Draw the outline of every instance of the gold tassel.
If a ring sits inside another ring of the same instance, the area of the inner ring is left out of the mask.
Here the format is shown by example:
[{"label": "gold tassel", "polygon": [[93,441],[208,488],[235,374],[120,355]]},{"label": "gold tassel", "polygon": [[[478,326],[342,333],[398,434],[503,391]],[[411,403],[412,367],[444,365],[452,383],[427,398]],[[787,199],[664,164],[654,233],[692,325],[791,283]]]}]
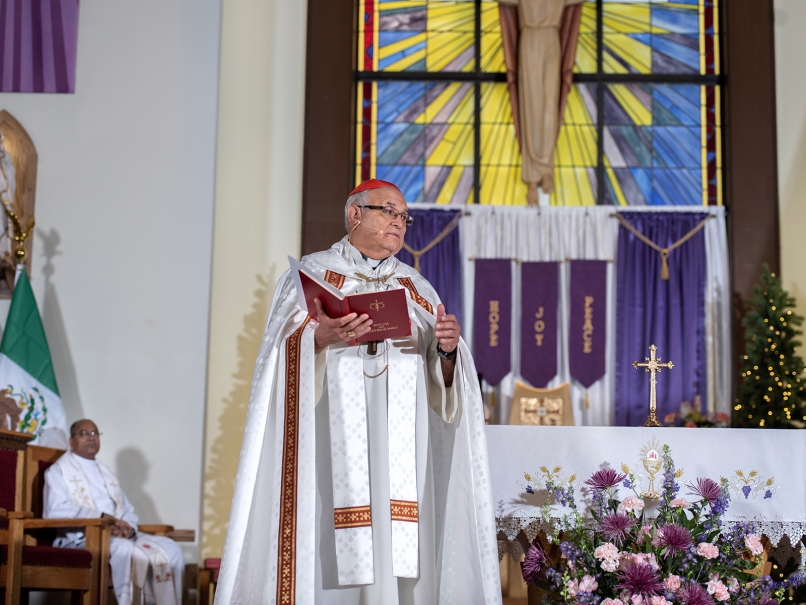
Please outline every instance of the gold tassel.
[{"label": "gold tassel", "polygon": [[496,405],[495,392],[494,387],[491,391],[490,398],[490,404],[493,409]]},{"label": "gold tassel", "polygon": [[585,404],[585,408],[588,409],[589,409],[589,393],[587,389],[586,391]]},{"label": "gold tassel", "polygon": [[667,281],[670,279],[668,262],[669,252],[670,252],[668,248],[662,248],[660,252],[662,260],[661,275],[661,279]]}]

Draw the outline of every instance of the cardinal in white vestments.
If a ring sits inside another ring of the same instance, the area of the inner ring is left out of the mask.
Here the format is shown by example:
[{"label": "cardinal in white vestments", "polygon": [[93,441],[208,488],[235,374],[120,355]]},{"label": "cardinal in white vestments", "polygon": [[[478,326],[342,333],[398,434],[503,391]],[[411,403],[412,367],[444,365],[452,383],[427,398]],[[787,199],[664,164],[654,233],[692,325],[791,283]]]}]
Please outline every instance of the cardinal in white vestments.
[{"label": "cardinal in white vestments", "polygon": [[[137,531],[138,517],[111,470],[95,458],[100,448],[100,434],[96,425],[91,420],[83,419],[71,425],[69,442],[71,450],[62,455],[45,473],[44,503],[44,518],[88,518],[110,516],[115,519],[110,546],[110,562],[114,590],[119,605],[131,605],[137,594],[142,594],[146,603],[160,605],[181,605],[184,564],[182,552],[176,543],[168,537],[147,535]],[[53,546],[71,548],[84,548],[86,542],[83,532],[69,532],[57,538]]]},{"label": "cardinal in white vestments", "polygon": [[278,283],[257,361],[216,600],[219,605],[256,603],[349,605],[372,604],[395,605],[496,604],[501,602],[496,537],[482,404],[474,364],[454,315],[447,314],[433,288],[417,271],[395,259],[412,219],[401,191],[391,183],[371,179],[358,186],[348,197],[344,215],[347,236],[328,250],[303,257],[303,267],[347,295],[403,288],[412,329],[410,336],[353,345],[373,328],[370,317],[353,313],[340,318],[329,318],[317,300],[317,322],[299,306],[293,272],[287,272]]}]

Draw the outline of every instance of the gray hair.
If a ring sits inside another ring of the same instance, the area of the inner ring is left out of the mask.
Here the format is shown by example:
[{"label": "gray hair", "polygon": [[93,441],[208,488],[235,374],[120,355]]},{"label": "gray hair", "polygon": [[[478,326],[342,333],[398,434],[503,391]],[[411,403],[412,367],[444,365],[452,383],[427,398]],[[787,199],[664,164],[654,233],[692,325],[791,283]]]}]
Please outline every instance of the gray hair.
[{"label": "gray hair", "polygon": [[[345,228],[348,233],[350,232],[350,226],[348,218],[348,212],[350,207],[354,205],[363,206],[367,204],[370,192],[374,190],[366,190],[350,195],[347,199],[344,212],[344,218]],[[393,189],[393,187],[381,187],[377,189]]]}]

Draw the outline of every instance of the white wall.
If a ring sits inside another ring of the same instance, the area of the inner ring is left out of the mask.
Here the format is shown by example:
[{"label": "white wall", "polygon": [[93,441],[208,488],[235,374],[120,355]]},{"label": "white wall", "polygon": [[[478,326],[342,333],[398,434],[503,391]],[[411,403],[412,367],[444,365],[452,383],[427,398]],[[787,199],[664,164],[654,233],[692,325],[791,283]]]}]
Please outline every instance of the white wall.
[{"label": "white wall", "polygon": [[205,557],[221,557],[227,524],[254,364],[277,280],[288,267],[287,255],[298,256],[300,252],[306,22],[306,0],[223,0],[217,154],[215,231],[210,330],[205,468],[204,533],[203,551]]},{"label": "white wall", "polygon": [[[39,152],[32,282],[43,317],[69,422],[84,416],[95,420],[103,433],[101,459],[118,472],[121,483],[144,522],[162,522],[199,531],[210,287],[220,8],[220,0],[109,0],[80,3],[76,91],[73,95],[1,94],[0,103],[27,129]],[[8,301],[0,305],[0,319],[5,320]],[[188,548],[189,561],[195,558],[195,547]]]},{"label": "white wall", "polygon": [[785,287],[798,299],[798,309],[801,314],[806,314],[806,238],[803,233],[806,228],[806,72],[803,67],[803,59],[806,55],[806,3],[802,0],[775,0],[775,41],[777,132],[781,250],[781,271]]}]

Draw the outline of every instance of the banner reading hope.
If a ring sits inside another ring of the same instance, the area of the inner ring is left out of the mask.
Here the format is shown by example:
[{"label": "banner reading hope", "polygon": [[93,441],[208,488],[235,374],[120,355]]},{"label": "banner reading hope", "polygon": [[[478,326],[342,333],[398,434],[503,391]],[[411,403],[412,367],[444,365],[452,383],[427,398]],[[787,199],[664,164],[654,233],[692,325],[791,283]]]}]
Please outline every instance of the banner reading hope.
[{"label": "banner reading hope", "polygon": [[507,259],[475,259],[474,313],[473,334],[473,355],[477,370],[489,384],[496,386],[511,371],[511,261]]},{"label": "banner reading hope", "polygon": [[607,311],[606,292],[607,261],[593,260],[571,260],[570,265],[570,297],[569,340],[568,344],[570,373],[583,387],[588,388],[605,375],[606,315]]},{"label": "banner reading hope", "polygon": [[524,262],[521,266],[521,282],[522,286],[521,307],[521,362],[520,373],[533,387],[544,388],[557,375],[557,319],[559,262]]}]

